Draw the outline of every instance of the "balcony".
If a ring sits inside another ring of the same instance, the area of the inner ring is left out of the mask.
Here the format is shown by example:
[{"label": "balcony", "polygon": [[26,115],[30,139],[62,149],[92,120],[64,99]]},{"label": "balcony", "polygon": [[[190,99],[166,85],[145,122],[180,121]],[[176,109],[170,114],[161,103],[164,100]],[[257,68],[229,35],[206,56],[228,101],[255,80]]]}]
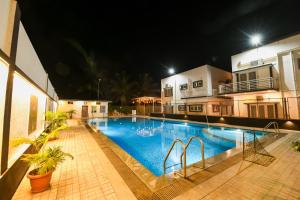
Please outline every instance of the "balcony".
[{"label": "balcony", "polygon": [[266,78],[249,80],[247,81],[243,81],[227,84],[225,84],[219,85],[218,92],[219,95],[236,93],[251,92],[255,91],[268,90],[277,90],[278,88],[278,78],[268,77]]}]

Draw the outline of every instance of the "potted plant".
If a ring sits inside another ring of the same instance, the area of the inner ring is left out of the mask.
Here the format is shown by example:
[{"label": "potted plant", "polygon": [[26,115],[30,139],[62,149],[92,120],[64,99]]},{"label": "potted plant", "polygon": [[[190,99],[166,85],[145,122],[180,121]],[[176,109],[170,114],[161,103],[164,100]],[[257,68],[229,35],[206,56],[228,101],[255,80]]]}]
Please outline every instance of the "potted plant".
[{"label": "potted plant", "polygon": [[300,152],[300,139],[296,140],[298,141],[292,142],[292,148],[295,150]]},{"label": "potted plant", "polygon": [[53,112],[49,111],[45,113],[46,117],[46,121],[47,121],[49,125],[47,129],[46,128],[46,132],[51,132],[56,129],[66,124],[67,117],[67,113],[63,112]]},{"label": "potted plant", "polygon": [[76,114],[76,110],[72,109],[72,110],[65,112],[69,115],[69,119],[72,119],[74,114]]},{"label": "potted plant", "polygon": [[22,158],[21,159],[29,164],[29,166],[32,166],[33,168],[28,174],[27,176],[30,180],[31,187],[31,191],[34,193],[41,192],[49,188],[52,175],[53,171],[56,169],[59,164],[63,162],[66,158],[67,157],[71,157],[69,158],[74,159],[72,155],[63,151],[62,151],[61,147],[57,146],[55,147],[48,147],[46,150],[42,149],[39,153],[33,154],[24,154]]}]

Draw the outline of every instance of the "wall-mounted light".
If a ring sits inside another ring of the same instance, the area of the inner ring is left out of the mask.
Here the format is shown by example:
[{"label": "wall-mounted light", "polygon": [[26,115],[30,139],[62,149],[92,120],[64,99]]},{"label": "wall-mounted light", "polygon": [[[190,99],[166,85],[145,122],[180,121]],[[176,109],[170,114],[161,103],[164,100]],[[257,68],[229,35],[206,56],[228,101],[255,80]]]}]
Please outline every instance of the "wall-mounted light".
[{"label": "wall-mounted light", "polygon": [[257,34],[256,34],[252,36],[251,36],[250,40],[251,44],[257,47],[260,43],[261,45],[261,39],[262,41],[261,35]]}]

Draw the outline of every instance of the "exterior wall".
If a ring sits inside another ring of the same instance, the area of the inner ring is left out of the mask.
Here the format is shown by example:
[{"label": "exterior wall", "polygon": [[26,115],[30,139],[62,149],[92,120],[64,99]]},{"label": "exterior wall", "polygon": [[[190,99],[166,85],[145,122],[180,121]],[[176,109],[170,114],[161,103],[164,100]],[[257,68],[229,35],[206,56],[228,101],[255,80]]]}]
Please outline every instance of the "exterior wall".
[{"label": "exterior wall", "polygon": [[244,69],[249,67],[249,63],[252,61],[261,59],[268,60],[273,59],[271,58],[276,58],[279,53],[292,51],[300,47],[300,34],[280,40],[263,46],[246,51],[232,56],[231,58],[232,64],[232,70],[233,72]]},{"label": "exterior wall", "polygon": [[20,11],[18,8],[16,0],[0,0],[0,151],[0,199],[11,199],[13,194],[26,172],[28,168],[26,164],[19,159],[24,152],[30,153],[33,149],[26,145],[22,145],[16,148],[9,149],[10,140],[19,137],[36,137],[44,130],[45,118],[44,114],[49,109],[56,110],[57,106],[56,100],[58,99],[57,95],[51,83],[49,88],[47,87],[48,77],[27,35],[23,26],[20,21]]},{"label": "exterior wall", "polygon": [[16,7],[16,1],[12,0],[0,0],[0,49],[6,53],[7,55],[11,55],[10,54],[11,47],[12,33],[14,22],[14,15]]},{"label": "exterior wall", "polygon": [[[263,67],[259,67],[251,66],[250,62],[257,60],[263,65],[270,64],[274,65],[272,72],[273,77],[276,79],[278,86],[278,91],[274,90],[272,91],[274,98],[279,102],[278,118],[283,118],[284,116],[283,112],[287,112],[287,117],[293,119],[300,119],[300,102],[298,97],[300,93],[300,78],[298,78],[300,74],[300,61],[298,60],[300,57],[300,34],[293,36],[253,49],[241,53],[233,56],[232,57],[233,85],[238,82],[236,75],[237,73],[241,73],[255,71],[258,79],[271,76],[267,69]],[[239,103],[235,100],[240,100],[245,101],[253,99],[256,101],[257,97],[268,95],[270,96],[269,92],[265,92],[262,96],[261,92],[252,92],[250,96],[248,93],[240,93],[234,96],[235,112],[235,116],[248,116],[248,111],[244,104]],[[283,108],[282,100],[287,101],[286,108]],[[240,71],[246,69],[246,71]]]},{"label": "exterior wall", "polygon": [[[205,65],[187,71],[185,72],[174,75],[161,80],[161,92],[162,106],[168,104],[173,106],[173,110],[175,113],[182,114],[184,113],[197,114],[220,115],[220,112],[212,112],[212,105],[217,105],[224,104],[231,105],[231,101],[221,98],[217,98],[217,89],[220,82],[224,82],[231,79],[231,73],[217,68],[209,65]],[[188,107],[186,111],[182,111],[178,110],[178,105],[196,105],[199,104],[203,104],[203,112],[190,112]],[[165,97],[164,90],[165,86],[173,87],[173,96],[169,97]],[[203,87],[193,88],[193,81],[203,80]],[[180,85],[188,83],[188,88],[185,90],[180,90]]]},{"label": "exterior wall", "polygon": [[[2,149],[2,145],[3,131],[4,111],[5,106],[6,88],[7,84],[8,70],[8,64],[4,62],[4,61],[0,59],[0,149]],[[1,159],[1,155],[2,151],[0,151],[0,157]]]},{"label": "exterior wall", "polygon": [[[21,76],[15,72],[14,79],[12,99],[11,117],[10,136],[10,140],[21,137],[31,137],[35,136],[39,134],[44,130],[45,126],[44,127],[45,120],[46,102],[47,96],[42,92],[31,84]],[[36,128],[34,132],[30,133],[28,131],[29,122],[30,106],[30,99],[31,95],[37,96],[37,115],[36,120],[37,118]],[[26,145],[25,145],[18,148],[10,149],[9,156],[9,165],[12,165],[15,160],[20,157],[20,156],[26,149]]]},{"label": "exterior wall", "polygon": [[[108,102],[106,101],[100,101],[100,105],[97,105],[96,101],[89,101],[71,100],[59,100],[58,111],[65,112],[67,112],[71,110],[75,110],[77,112],[72,117],[76,119],[80,119],[82,118],[81,113],[82,115],[82,106],[88,106],[88,114],[89,118],[98,117],[108,117]],[[104,113],[100,113],[100,106],[105,106],[105,111]],[[94,113],[92,113],[92,106],[96,106],[96,112]],[[68,102],[73,102],[73,104],[69,104]]]},{"label": "exterior wall", "polygon": [[17,47],[16,65],[21,68],[26,75],[27,75],[36,83],[43,89],[46,91],[47,83],[47,74],[44,69],[38,57],[22,24],[23,23],[20,23],[19,32],[19,37]]}]

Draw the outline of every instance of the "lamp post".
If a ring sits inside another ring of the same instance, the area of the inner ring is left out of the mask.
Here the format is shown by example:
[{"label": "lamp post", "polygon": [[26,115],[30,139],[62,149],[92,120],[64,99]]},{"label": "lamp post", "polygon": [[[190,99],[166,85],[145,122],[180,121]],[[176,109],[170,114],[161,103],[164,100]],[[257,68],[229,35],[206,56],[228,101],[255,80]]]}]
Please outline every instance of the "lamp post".
[{"label": "lamp post", "polygon": [[97,95],[97,99],[99,102],[99,96],[100,92],[99,91],[99,87],[101,79],[100,77],[98,80],[98,84]]},{"label": "lamp post", "polygon": [[[174,102],[175,106],[174,107],[175,109],[174,110],[176,115],[176,77],[173,78],[175,78],[174,83]],[[175,74],[175,69],[172,67],[168,69],[168,73],[171,75]]]}]

